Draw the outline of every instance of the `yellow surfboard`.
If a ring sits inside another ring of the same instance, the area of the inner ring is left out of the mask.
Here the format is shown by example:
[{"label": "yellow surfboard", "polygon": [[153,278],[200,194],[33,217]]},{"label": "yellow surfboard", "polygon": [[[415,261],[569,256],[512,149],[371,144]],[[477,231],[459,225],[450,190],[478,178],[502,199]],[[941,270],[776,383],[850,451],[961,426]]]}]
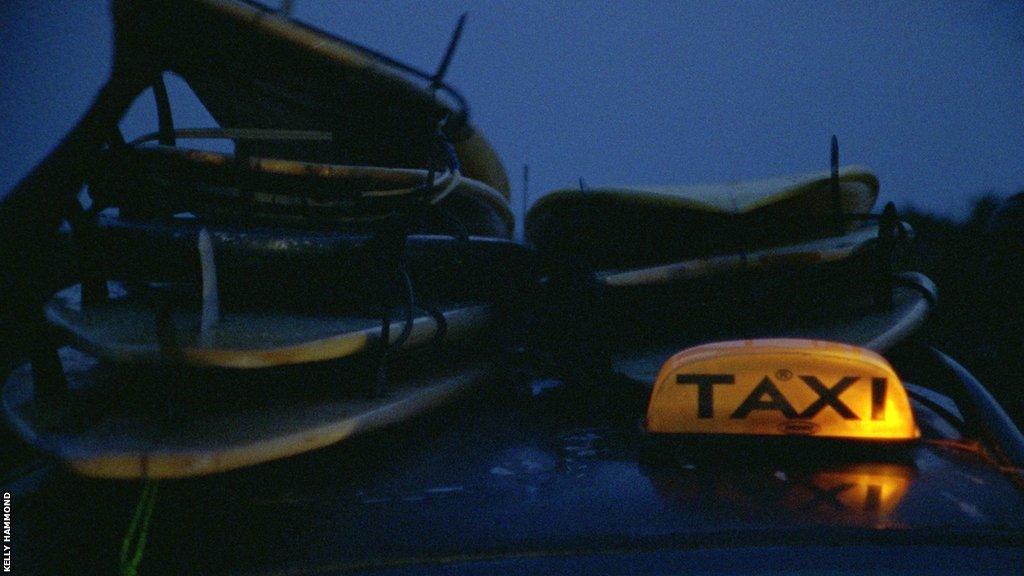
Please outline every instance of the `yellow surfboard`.
[{"label": "yellow surfboard", "polygon": [[3,410],[10,425],[23,440],[85,476],[118,479],[195,477],[246,467],[315,450],[406,419],[449,402],[493,373],[493,364],[483,361],[436,368],[397,367],[382,395],[368,395],[364,384],[343,370],[327,375],[265,374],[258,390],[250,386],[245,394],[238,389],[246,383],[206,382],[200,395],[167,392],[198,384],[166,369],[150,375],[125,370],[70,348],[61,348],[58,353],[68,384],[67,401],[51,404],[36,397],[33,369],[27,364],[12,371],[3,389]]},{"label": "yellow surfboard", "polygon": [[743,340],[762,338],[794,338],[831,341],[850,344],[882,353],[912,335],[925,321],[937,301],[937,290],[931,280],[919,273],[903,273],[897,279],[891,307],[880,307],[862,298],[838,295],[826,310],[803,310],[800,303],[794,303],[769,321],[752,321],[740,326],[702,328],[688,324],[679,327],[678,334],[658,337],[656,342],[648,342],[634,346],[624,345],[617,349],[612,360],[615,371],[636,381],[651,384],[666,360],[681,349],[711,341],[730,339]]},{"label": "yellow surfboard", "polygon": [[791,244],[846,234],[856,229],[861,223],[853,216],[870,212],[878,193],[878,180],[868,169],[854,166],[838,170],[838,194],[831,184],[829,172],[732,183],[679,187],[615,187],[559,190],[542,197],[529,210],[525,223],[527,240],[537,248],[581,259],[594,269],[636,268]]},{"label": "yellow surfboard", "polygon": [[[176,309],[171,312],[169,321],[173,334],[173,346],[163,341],[155,307],[143,297],[132,295],[114,297],[105,302],[82,306],[80,285],[75,285],[60,292],[46,304],[45,313],[46,320],[65,333],[77,347],[101,358],[120,363],[182,363],[197,366],[242,369],[252,369],[335,360],[370,350],[381,343],[381,319],[368,316],[335,316],[275,310],[225,312],[216,324],[206,329],[202,328],[202,310]],[[488,304],[448,305],[441,310],[447,323],[444,337],[446,341],[457,341],[483,329],[491,318],[491,308]],[[411,333],[401,348],[406,350],[422,346],[434,340],[437,330],[435,319],[419,311],[414,317]],[[393,319],[390,329],[390,339],[394,343],[404,326],[404,319]]]},{"label": "yellow surfboard", "polygon": [[[120,169],[113,175],[122,181],[111,186],[97,186],[97,195],[108,189],[119,191],[117,196],[97,196],[98,201],[114,205],[129,202],[145,206],[173,204],[182,211],[193,211],[221,219],[243,220],[247,223],[263,221],[294,225],[309,221],[322,228],[327,223],[341,225],[370,223],[388,214],[387,208],[372,208],[373,203],[395,206],[406,198],[418,201],[428,177],[427,170],[328,164],[272,158],[252,157],[241,159],[232,154],[167,146],[138,146],[111,156]],[[490,186],[470,178],[448,174],[436,185],[448,193],[434,203],[460,222],[469,234],[509,238],[514,227],[514,219],[505,196]],[[368,208],[357,210],[354,198],[362,199]]]},{"label": "yellow surfboard", "polygon": [[[681,210],[725,214],[743,214],[766,208],[789,199],[797,199],[809,209],[820,203],[831,209],[833,200],[830,185],[830,172],[782,176],[762,179],[684,186],[637,186],[563,189],[551,192],[539,199],[531,208],[530,213],[536,218],[553,206],[564,203],[617,202],[624,206],[634,205],[661,206]],[[860,213],[869,211],[877,199],[879,181],[870,169],[860,166],[848,166],[839,169],[840,197],[842,210],[847,213]]]},{"label": "yellow surfboard", "polygon": [[157,54],[159,66],[182,76],[220,125],[233,128],[274,128],[331,131],[343,138],[331,143],[247,142],[238,145],[244,155],[392,167],[420,167],[433,140],[436,120],[448,115],[453,144],[466,176],[482,182],[508,196],[508,178],[500,160],[490,143],[466,118],[467,106],[461,95],[443,82],[435,94],[431,89],[431,74],[251,3],[236,0],[115,0],[113,7],[119,50],[138,55]]},{"label": "yellow surfboard", "polygon": [[687,280],[692,280],[722,274],[750,271],[766,271],[791,269],[840,262],[869,247],[878,237],[878,226],[872,225],[860,228],[846,235],[782,246],[758,249],[743,253],[727,254],[639,268],[602,271],[595,273],[598,280],[607,285],[621,287],[665,284]]}]

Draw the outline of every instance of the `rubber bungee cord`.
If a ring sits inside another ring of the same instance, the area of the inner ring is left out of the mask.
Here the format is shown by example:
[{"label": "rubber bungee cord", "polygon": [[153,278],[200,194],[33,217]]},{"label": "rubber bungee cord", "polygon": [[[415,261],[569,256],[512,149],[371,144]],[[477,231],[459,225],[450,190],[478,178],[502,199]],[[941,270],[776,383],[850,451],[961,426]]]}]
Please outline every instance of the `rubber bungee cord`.
[{"label": "rubber bungee cord", "polygon": [[[420,309],[428,313],[435,321],[436,329],[433,341],[440,342],[447,332],[447,323],[442,312],[432,307],[419,304],[416,297],[414,288],[408,270],[405,248],[410,229],[408,220],[412,216],[407,216],[406,221],[399,224],[399,228],[393,232],[397,238],[395,243],[401,243],[394,256],[397,276],[400,280],[406,296],[404,304],[405,320],[402,332],[394,342],[390,341],[391,314],[388,303],[384,303],[384,313],[382,318],[381,333],[382,348],[377,372],[375,393],[380,394],[387,385],[387,372],[390,361],[391,354],[401,348],[410,336],[415,318],[414,310]],[[429,170],[427,176],[428,180],[423,187],[425,194],[425,201],[421,208],[431,208],[435,206],[434,198],[448,194],[457,184],[458,169],[454,167],[450,173],[457,175],[439,195],[430,196],[430,192],[438,188],[438,184],[434,178],[437,172],[433,169]],[[453,167],[454,163],[449,156],[449,166]],[[446,150],[450,148],[446,142],[442,142]],[[438,130],[438,134],[443,135],[443,131]]]},{"label": "rubber bungee cord", "polygon": [[437,122],[436,132],[437,144],[442,148],[443,156],[447,161],[446,166],[449,173],[445,176],[450,176],[450,180],[445,188],[431,199],[430,204],[437,204],[457,188],[461,180],[461,167],[456,153],[454,147],[448,139],[444,129],[448,123],[449,119],[447,115]]},{"label": "rubber bungee cord", "polygon": [[[418,307],[412,282],[408,272],[405,249],[410,230],[409,221],[413,215],[407,213],[405,219],[394,232],[400,239],[395,261],[397,273],[402,280],[406,295],[405,309],[406,321],[402,332],[395,342],[390,342],[390,313],[388,302],[384,303],[385,311],[382,318],[381,335],[382,346],[376,381],[376,391],[379,395],[386,385],[388,367],[392,351],[398,350],[407,340],[411,333],[414,320],[414,310]],[[444,130],[448,121],[448,114],[438,118],[434,124],[435,140],[440,152],[430,159],[425,184],[421,187],[425,201],[420,208],[427,209],[435,206],[457,188],[461,177],[457,155]],[[460,16],[446,51],[430,85],[432,99],[436,102],[438,88],[443,86],[443,78],[451,62],[456,47],[461,37],[467,14]],[[447,332],[447,323],[441,310],[424,305],[423,309],[435,320],[436,326],[434,341],[439,342]],[[447,168],[446,183],[442,189],[437,179],[438,165]]]},{"label": "rubber bungee cord", "polygon": [[411,280],[406,270],[404,262],[399,266],[398,275],[402,281],[406,296],[406,300],[404,308],[405,314],[405,321],[401,332],[393,343],[390,338],[391,328],[391,311],[385,300],[381,328],[381,353],[378,363],[375,382],[374,395],[382,394],[387,384],[388,372],[391,353],[398,350],[407,340],[411,333],[414,320],[414,307],[415,297]]}]

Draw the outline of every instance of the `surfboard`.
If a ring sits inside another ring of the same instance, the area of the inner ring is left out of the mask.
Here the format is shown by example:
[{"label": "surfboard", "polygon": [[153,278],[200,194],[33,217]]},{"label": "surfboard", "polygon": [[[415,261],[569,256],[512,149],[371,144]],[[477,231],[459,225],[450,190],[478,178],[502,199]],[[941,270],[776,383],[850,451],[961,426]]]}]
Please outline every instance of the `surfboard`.
[{"label": "surfboard", "polygon": [[67,401],[51,405],[35,399],[32,367],[26,364],[11,373],[3,390],[3,408],[8,421],[19,436],[34,447],[62,461],[81,475],[99,478],[183,478],[223,472],[311,451],[411,417],[455,399],[458,395],[492,375],[494,365],[486,361],[457,365],[453,368],[426,370],[414,367],[396,370],[388,386],[379,396],[367,395],[358,379],[341,370],[296,383],[299,374],[266,375],[257,389],[243,393],[232,383],[201,382],[205,390],[194,395],[179,388],[198,388],[200,383],[178,380],[183,377],[166,371],[163,376],[124,371],[66,346],[58,351],[68,384]]},{"label": "surfboard", "polygon": [[[160,67],[181,75],[221,126],[321,130],[340,135],[334,142],[240,142],[238,152],[245,156],[284,158],[328,163],[399,167],[421,167],[433,148],[438,118],[448,117],[447,130],[466,176],[482,182],[508,196],[508,178],[497,154],[478,129],[468,121],[468,108],[462,95],[443,82],[433,91],[434,75],[252,3],[235,0],[119,0],[112,4],[119,49],[132,53],[157,55]],[[439,60],[444,47],[437,46]]]},{"label": "surfboard", "polygon": [[[133,221],[102,213],[94,224],[68,237],[68,252],[77,256],[80,277],[87,276],[113,280],[153,282],[197,282],[201,265],[197,248],[202,229],[209,233],[222,301],[254,306],[280,307],[284,304],[321,308],[328,303],[335,309],[363,307],[379,298],[379,290],[390,288],[394,281],[385,273],[387,248],[371,233],[328,230],[306,230],[209,224],[198,218],[174,218],[149,221]],[[443,235],[412,233],[397,247],[404,252],[405,267],[418,298],[425,302],[471,301],[496,301],[533,278],[536,258],[523,244],[493,237]]]},{"label": "surfboard", "polygon": [[816,306],[812,309],[808,309],[795,302],[773,319],[753,318],[747,323],[719,325],[712,321],[702,325],[682,324],[674,334],[660,335],[652,341],[647,341],[631,347],[627,345],[616,349],[612,361],[614,371],[638,382],[652,384],[663,363],[679,350],[707,342],[764,338],[799,338],[832,341],[860,346],[882,353],[910,336],[924,323],[937,300],[937,290],[929,278],[917,273],[905,273],[898,276],[894,289],[892,307],[881,307],[864,298],[836,296],[837,301],[830,306]]},{"label": "surfboard", "polygon": [[867,168],[852,166],[838,170],[839,198],[832,189],[829,172],[726,184],[679,187],[592,188],[554,191],[538,200],[530,209],[526,218],[527,240],[540,250],[557,252],[587,260],[597,269],[640,266],[685,258],[710,257],[846,234],[856,229],[858,223],[842,215],[869,213],[877,197],[879,181]]},{"label": "surfboard", "polygon": [[860,228],[846,235],[794,244],[756,250],[747,253],[731,254],[685,260],[680,262],[632,269],[601,271],[595,275],[604,284],[617,287],[638,286],[669,283],[721,274],[745,271],[766,271],[778,269],[797,268],[839,262],[867,249],[878,237],[878,226],[873,225]]},{"label": "surfboard", "polygon": [[[115,41],[111,74],[80,121],[45,158],[0,201],[0,262],[5,273],[0,279],[0,292],[26,318],[44,301],[51,259],[39,257],[57,246],[57,232],[87,177],[95,172],[104,146],[116,141],[117,124],[139,95],[153,85],[162,129],[174,129],[160,78],[163,72],[175,72],[185,80],[222,127],[323,131],[338,136],[327,142],[244,142],[235,150],[240,156],[293,159],[313,162],[398,167],[420,167],[435,154],[437,121],[447,116],[446,132],[460,160],[463,174],[508,195],[508,180],[499,158],[482,134],[469,121],[466,100],[437,74],[427,73],[371,50],[294,21],[252,3],[235,0],[117,0],[112,3]],[[48,248],[32,251],[22,250],[25,244]],[[451,50],[443,60],[442,73],[450,60]]]},{"label": "surfboard", "polygon": [[[373,316],[345,316],[266,309],[222,311],[217,322],[207,326],[203,310],[190,307],[173,307],[164,326],[158,319],[162,305],[143,294],[129,294],[119,282],[109,282],[111,299],[83,306],[81,284],[61,290],[45,305],[46,320],[68,335],[75,346],[104,359],[120,363],[181,363],[198,366],[240,369],[250,369],[335,360],[370,350],[381,343],[381,319]],[[491,306],[484,304],[450,304],[440,309],[447,324],[443,336],[446,341],[457,341],[481,330],[491,318]],[[415,310],[410,334],[400,349],[408,350],[433,342],[439,329],[435,319],[425,312]],[[403,329],[406,320],[397,312],[390,326],[390,341],[394,343]]]},{"label": "surfboard", "polygon": [[[110,170],[101,171],[91,184],[90,193],[99,206],[121,206],[124,212],[142,214],[158,211],[167,214],[190,212],[220,221],[300,227],[344,227],[349,230],[370,229],[376,222],[400,209],[408,209],[410,202],[425,202],[423,188],[428,180],[427,170],[340,165],[257,157],[241,158],[231,154],[166,146],[138,146],[114,149],[108,156]],[[434,208],[443,210],[469,234],[509,238],[514,226],[514,219],[504,195],[484,183],[452,173],[437,174],[435,182],[440,195],[430,202]]]},{"label": "surfboard", "polygon": [[[829,171],[815,173],[783,176],[726,183],[685,186],[632,186],[626,187],[574,188],[554,191],[542,197],[531,207],[539,211],[550,205],[562,203],[597,202],[608,199],[624,204],[643,205],[663,205],[674,209],[727,214],[742,214],[765,208],[791,198],[809,197],[802,201],[810,202],[818,196],[831,195]],[[869,210],[877,198],[878,179],[868,168],[860,166],[847,166],[839,169],[840,192],[843,211],[858,212]],[[822,203],[830,203],[834,200],[828,197]]]}]

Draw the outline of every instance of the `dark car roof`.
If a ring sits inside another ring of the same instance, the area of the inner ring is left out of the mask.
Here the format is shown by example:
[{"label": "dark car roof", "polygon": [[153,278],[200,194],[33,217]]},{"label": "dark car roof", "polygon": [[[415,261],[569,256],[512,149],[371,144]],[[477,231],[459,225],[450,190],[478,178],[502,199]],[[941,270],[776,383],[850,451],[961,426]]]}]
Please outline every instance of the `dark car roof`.
[{"label": "dark car roof", "polygon": [[[814,442],[800,444],[799,452],[766,457],[749,450],[750,459],[727,453],[653,459],[635,416],[644,396],[603,395],[599,386],[589,390],[535,386],[531,398],[478,394],[446,412],[321,453],[205,481],[210,502],[184,499],[175,505],[203,517],[205,557],[237,549],[240,563],[262,566],[358,566],[512,554],[565,552],[721,539],[727,544],[782,540],[790,546],[834,536],[900,541],[912,535],[920,541],[994,544],[1019,543],[1024,526],[1024,496],[1000,470],[957,438],[931,409],[915,403],[924,440],[893,450],[822,444],[818,455]],[[232,526],[254,527],[242,532]]]},{"label": "dark car roof", "polygon": [[[441,412],[319,452],[250,469],[199,479],[163,482],[146,549],[146,565],[249,573],[314,572],[469,561],[719,547],[831,545],[840,542],[868,545],[993,546],[1015,551],[1024,543],[1024,495],[1012,481],[929,407],[914,403],[923,439],[898,448],[805,442],[763,453],[757,445],[676,453],[659,459],[661,447],[652,447],[639,427],[646,390],[609,386],[572,387],[534,383],[532,390],[496,383]],[[92,545],[117,550],[140,484],[97,482],[68,477],[39,496],[66,508],[47,512],[49,522],[83,522],[94,526]],[[110,516],[106,534],[97,514],[105,509]]]}]

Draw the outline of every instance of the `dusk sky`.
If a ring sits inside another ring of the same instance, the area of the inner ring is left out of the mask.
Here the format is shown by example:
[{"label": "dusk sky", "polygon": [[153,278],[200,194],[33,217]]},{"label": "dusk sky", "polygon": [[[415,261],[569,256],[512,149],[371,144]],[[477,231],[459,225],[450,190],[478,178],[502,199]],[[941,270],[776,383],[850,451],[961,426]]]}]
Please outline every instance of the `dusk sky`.
[{"label": "dusk sky", "polygon": [[[986,191],[1006,195],[1024,189],[1024,3],[999,0],[971,2],[547,2],[324,2],[297,0],[294,16],[423,68],[434,69],[460,12],[469,11],[469,22],[448,78],[470,101],[475,122],[492,141],[505,163],[518,196],[522,164],[530,164],[532,201],[547,190],[574,185],[581,176],[592,186],[612,184],[685,184],[815,171],[827,168],[829,135],[839,136],[842,162],[870,165],[880,177],[883,197],[956,216],[964,214],[971,199]],[[2,0],[0,14],[0,191],[9,190],[77,120],[109,72],[112,31],[106,3],[93,0],[50,2]],[[171,82],[177,123],[181,128],[211,125],[180,82]],[[153,130],[152,102],[147,97],[124,122],[126,134]]]}]

